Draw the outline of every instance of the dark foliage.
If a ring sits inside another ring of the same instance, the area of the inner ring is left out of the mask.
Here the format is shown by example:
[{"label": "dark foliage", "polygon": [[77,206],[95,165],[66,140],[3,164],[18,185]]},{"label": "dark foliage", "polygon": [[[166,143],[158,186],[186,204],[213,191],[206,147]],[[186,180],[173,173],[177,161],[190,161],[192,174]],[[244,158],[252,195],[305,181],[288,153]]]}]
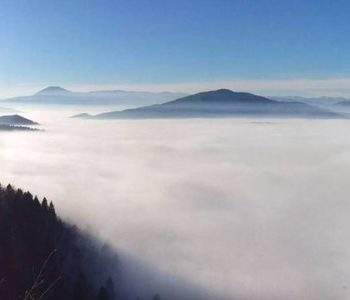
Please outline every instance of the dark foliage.
[{"label": "dark foliage", "polygon": [[42,300],[46,299],[55,300],[113,300],[120,299],[116,291],[118,286],[109,275],[117,274],[118,264],[116,255],[105,246],[99,244],[80,232],[76,227],[68,225],[60,220],[56,215],[54,205],[44,198],[41,203],[38,198],[33,196],[28,192],[12,188],[9,184],[6,188],[0,187],[0,300],[7,300],[21,299],[30,300]]},{"label": "dark foliage", "polygon": [[30,127],[22,126],[16,126],[12,125],[0,124],[0,131],[40,131],[39,129]]}]

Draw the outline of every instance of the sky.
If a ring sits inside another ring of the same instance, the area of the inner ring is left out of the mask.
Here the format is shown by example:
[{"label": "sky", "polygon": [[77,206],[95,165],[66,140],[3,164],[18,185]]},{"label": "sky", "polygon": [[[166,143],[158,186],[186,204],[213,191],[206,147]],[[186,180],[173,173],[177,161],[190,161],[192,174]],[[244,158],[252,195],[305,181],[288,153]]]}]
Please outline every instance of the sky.
[{"label": "sky", "polygon": [[350,2],[345,0],[295,0],[291,1],[277,0],[128,0],[62,0],[58,1],[36,0],[0,0],[0,97],[29,93],[49,85],[60,85],[77,90],[86,90],[107,88],[121,88],[137,90],[165,90],[189,92],[222,87],[259,92],[263,94],[328,95],[345,96],[350,94],[350,61],[348,57],[350,49],[350,28],[348,20],[350,13]]}]

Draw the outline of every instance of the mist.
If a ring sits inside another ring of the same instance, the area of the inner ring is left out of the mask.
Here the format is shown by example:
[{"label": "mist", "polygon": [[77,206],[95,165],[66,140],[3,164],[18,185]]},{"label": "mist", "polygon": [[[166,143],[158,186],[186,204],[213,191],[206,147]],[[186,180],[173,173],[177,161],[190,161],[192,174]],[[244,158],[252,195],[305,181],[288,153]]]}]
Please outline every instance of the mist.
[{"label": "mist", "polygon": [[348,299],[350,292],[350,241],[348,231],[350,227],[349,208],[350,148],[350,123],[345,120],[327,120],[267,119],[256,121],[249,119],[122,120],[104,121],[69,119],[73,111],[41,111],[24,114],[43,125],[45,132],[0,132],[0,182],[13,184],[54,201],[57,211],[63,218],[88,230],[101,239],[109,242],[116,249],[160,271],[229,299]]}]

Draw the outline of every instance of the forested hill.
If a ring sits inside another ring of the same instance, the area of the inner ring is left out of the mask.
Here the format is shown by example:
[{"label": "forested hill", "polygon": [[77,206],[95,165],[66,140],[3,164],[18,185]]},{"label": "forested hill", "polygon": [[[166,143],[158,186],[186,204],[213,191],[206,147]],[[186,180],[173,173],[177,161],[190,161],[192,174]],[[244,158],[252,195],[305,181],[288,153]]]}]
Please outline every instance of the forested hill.
[{"label": "forested hill", "polygon": [[26,300],[114,300],[124,298],[118,294],[118,283],[108,275],[117,274],[118,266],[118,261],[116,256],[107,246],[99,245],[90,238],[82,234],[76,227],[65,224],[56,215],[54,205],[48,202],[45,198],[41,201],[29,193],[12,187],[9,185],[5,188],[0,186],[0,300],[7,300],[21,299]]}]

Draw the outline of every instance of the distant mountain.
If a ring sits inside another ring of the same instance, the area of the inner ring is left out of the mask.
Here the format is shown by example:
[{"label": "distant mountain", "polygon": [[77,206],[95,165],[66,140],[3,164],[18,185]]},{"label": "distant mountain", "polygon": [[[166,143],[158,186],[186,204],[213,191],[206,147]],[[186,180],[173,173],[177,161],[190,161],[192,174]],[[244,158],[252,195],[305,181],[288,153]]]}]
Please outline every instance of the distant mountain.
[{"label": "distant mountain", "polygon": [[41,131],[40,129],[24,126],[20,126],[6,125],[0,124],[0,131]]},{"label": "distant mountain", "polygon": [[333,105],[340,102],[346,101],[350,101],[350,99],[349,99],[342,97],[324,97],[326,96],[320,97],[310,97],[290,96],[283,96],[279,97],[273,96],[268,98],[278,101],[287,102],[301,102],[312,105],[326,106],[327,105]]},{"label": "distant mountain", "polygon": [[25,126],[39,125],[39,124],[31,120],[25,118],[19,115],[15,114],[16,115],[10,115],[0,116],[0,125],[27,125]]},{"label": "distant mountain", "polygon": [[[237,117],[285,117],[308,118],[342,118],[342,115],[303,103],[299,102],[282,102],[255,95],[250,93],[236,92],[226,89],[204,92],[180,98],[176,100],[157,105],[148,106],[120,111],[116,111],[99,114],[89,118],[102,119],[139,118],[178,118]],[[89,117],[85,114],[85,118]]]},{"label": "distant mountain", "polygon": [[334,104],[340,106],[345,106],[350,107],[350,99],[344,99],[336,103]]},{"label": "distant mountain", "polygon": [[86,113],[82,113],[75,115],[70,118],[73,118],[88,119],[93,118],[93,115]]},{"label": "distant mountain", "polygon": [[163,92],[157,93],[147,92],[125,91],[120,90],[104,91],[82,92],[73,92],[57,86],[52,86],[44,89],[31,96],[16,97],[3,100],[4,103],[38,104],[41,105],[117,105],[127,107],[134,107],[146,105],[157,104],[176,99],[184,96],[187,94],[181,93]]},{"label": "distant mountain", "polygon": [[67,90],[61,87],[55,86],[50,86],[40,91],[35,94],[37,96],[68,96],[74,93],[72,92]]}]

